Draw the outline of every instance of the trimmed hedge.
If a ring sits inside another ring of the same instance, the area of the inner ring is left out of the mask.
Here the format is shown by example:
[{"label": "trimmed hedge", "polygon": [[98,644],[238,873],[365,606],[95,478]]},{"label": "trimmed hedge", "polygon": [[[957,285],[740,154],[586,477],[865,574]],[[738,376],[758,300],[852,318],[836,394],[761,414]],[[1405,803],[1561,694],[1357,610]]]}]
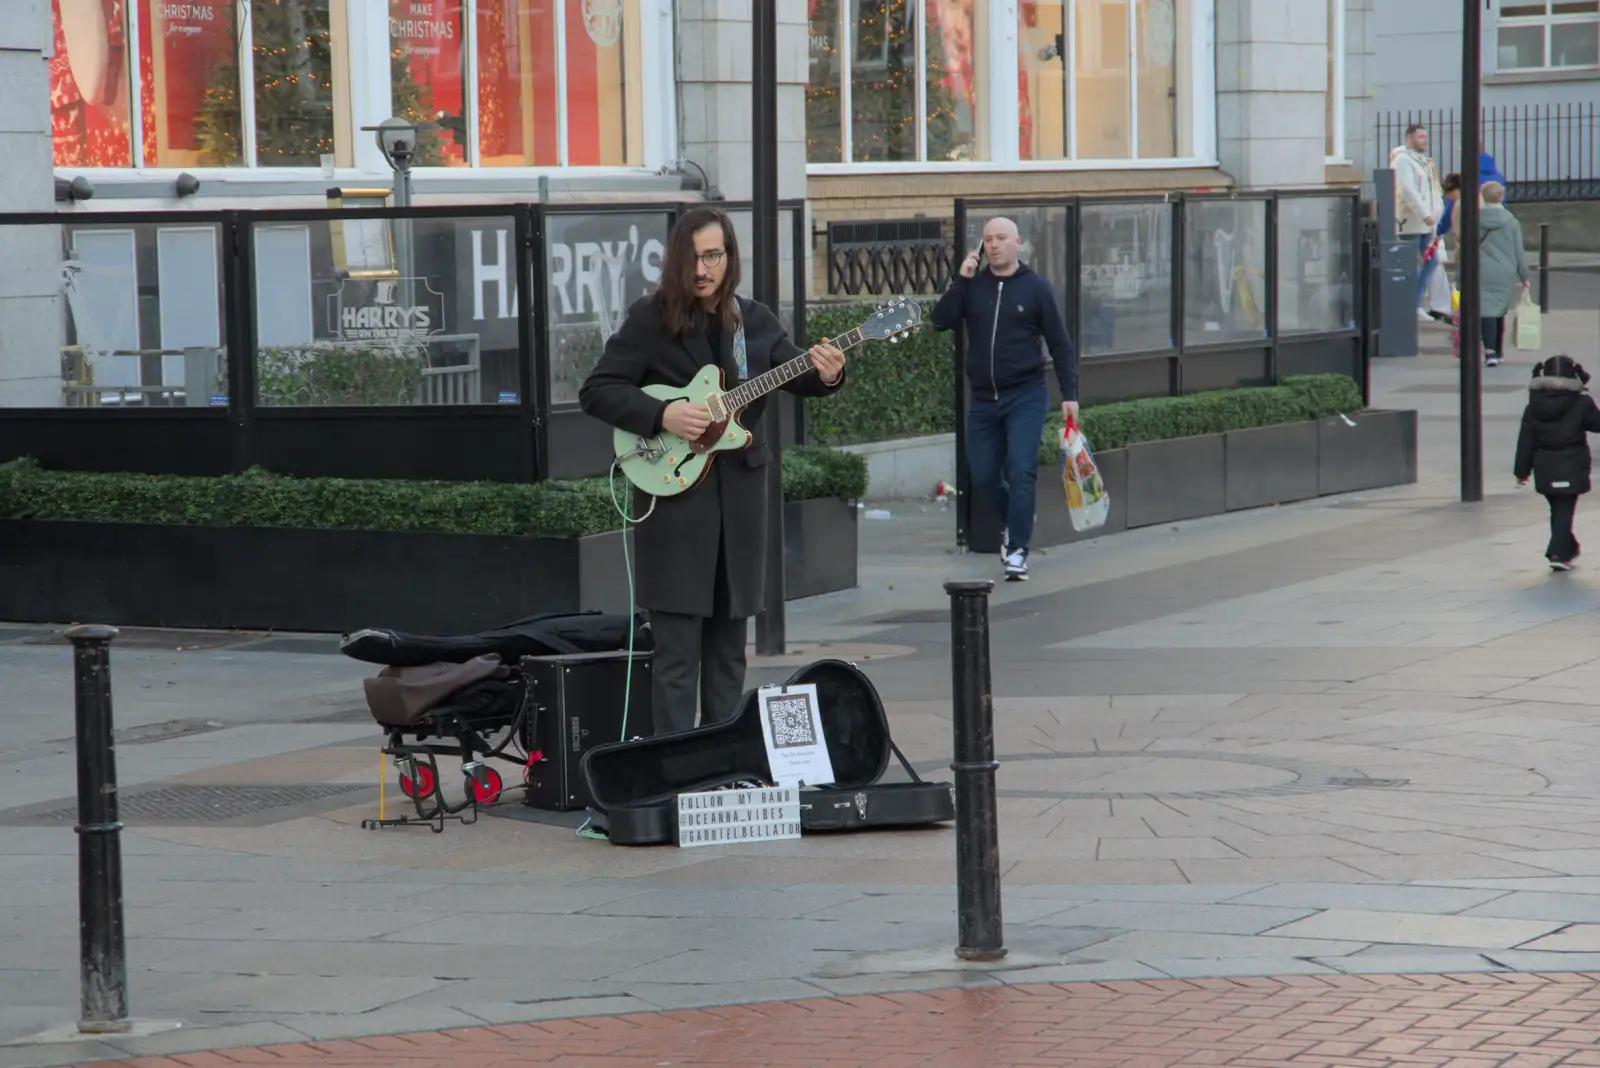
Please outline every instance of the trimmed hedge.
[{"label": "trimmed hedge", "polygon": [[[0,518],[152,524],[446,532],[556,537],[576,537],[616,531],[621,526],[607,478],[522,484],[478,482],[468,483],[285,477],[256,469],[241,475],[206,477],[48,471],[26,457],[0,465]],[[867,471],[864,458],[815,446],[787,448],[783,455],[783,486],[786,501],[837,496],[852,500],[866,495]],[[617,477],[617,498],[628,504],[627,482]]]},{"label": "trimmed hedge", "polygon": [[[1082,408],[1080,417],[1082,429],[1092,448],[1098,451],[1151,442],[1318,419],[1342,413],[1350,414],[1363,410],[1359,385],[1346,375],[1287,376],[1276,386],[1211,391],[1175,397],[1148,398]],[[1040,439],[1039,462],[1050,464],[1057,462],[1063,421],[1058,407],[1050,413]]]},{"label": "trimmed hedge", "polygon": [[[896,345],[873,343],[856,350],[849,358],[850,384],[837,398],[808,398],[806,412],[807,439],[820,445],[847,445],[953,432],[955,428],[954,387],[954,331],[937,331],[927,324],[935,299],[919,299],[925,324]],[[1359,386],[1345,375],[1287,377],[1274,387],[1225,390],[1178,397],[1151,398],[1085,407],[1081,415],[1085,432],[1094,449],[1115,448],[1136,443],[1311,419],[1362,409]],[[816,306],[808,314],[807,337],[814,341],[843,334],[870,316],[875,305],[865,302]],[[1047,424],[1041,443],[1041,460],[1055,462],[1062,420],[1057,408]]]},{"label": "trimmed hedge", "polygon": [[[930,298],[916,301],[922,309],[923,325],[895,344],[875,342],[860,347],[848,355],[849,383],[837,397],[806,399],[806,435],[813,443],[836,446],[954,432],[954,331],[937,331],[927,322],[935,302]],[[806,334],[811,344],[840,335],[859,325],[874,311],[872,303],[854,303],[808,308]]]}]

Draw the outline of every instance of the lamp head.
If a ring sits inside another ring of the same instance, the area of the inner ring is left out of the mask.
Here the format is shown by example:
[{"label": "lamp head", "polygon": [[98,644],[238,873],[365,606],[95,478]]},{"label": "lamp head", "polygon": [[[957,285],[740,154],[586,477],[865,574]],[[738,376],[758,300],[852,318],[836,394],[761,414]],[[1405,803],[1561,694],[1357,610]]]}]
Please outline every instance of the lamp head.
[{"label": "lamp head", "polygon": [[386,160],[393,166],[400,169],[406,169],[416,154],[420,131],[416,125],[402,118],[392,117],[381,121],[376,130],[376,137],[380,148]]}]

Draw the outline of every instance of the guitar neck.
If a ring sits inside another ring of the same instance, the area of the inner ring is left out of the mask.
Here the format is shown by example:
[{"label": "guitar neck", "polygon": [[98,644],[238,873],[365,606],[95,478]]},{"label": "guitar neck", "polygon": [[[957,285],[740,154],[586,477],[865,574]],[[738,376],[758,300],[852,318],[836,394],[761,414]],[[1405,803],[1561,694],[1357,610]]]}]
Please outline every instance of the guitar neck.
[{"label": "guitar neck", "polygon": [[[744,383],[722,395],[730,411],[744,407],[765,395],[798,378],[815,367],[808,352]],[[865,340],[857,327],[828,342],[841,351],[845,351],[861,343]]]}]

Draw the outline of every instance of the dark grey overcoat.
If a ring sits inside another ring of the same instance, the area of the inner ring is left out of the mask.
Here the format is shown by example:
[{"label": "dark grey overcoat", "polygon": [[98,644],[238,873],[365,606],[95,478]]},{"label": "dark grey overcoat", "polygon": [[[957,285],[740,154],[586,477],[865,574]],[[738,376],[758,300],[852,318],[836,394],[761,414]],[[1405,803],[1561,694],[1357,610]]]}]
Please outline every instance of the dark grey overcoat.
[{"label": "dark grey overcoat", "polygon": [[[657,497],[653,513],[635,528],[634,555],[636,606],[645,610],[710,617],[713,611],[719,539],[725,556],[731,618],[747,618],[765,608],[765,552],[768,522],[767,466],[771,458],[764,418],[768,396],[740,410],[739,422],[753,433],[747,449],[717,453],[704,481],[676,497]],[[622,327],[608,339],[599,361],[578,392],[583,411],[607,424],[644,437],[658,432],[665,404],[638,388],[649,384],[686,385],[705,365],[716,362],[724,369],[724,390],[738,385],[731,330],[723,332],[720,353],[714,355],[704,334],[679,341],[670,337],[655,302],[647,296],[633,304]],[[748,371],[751,378],[802,354],[769,308],[741,297],[738,301],[745,329]],[[780,388],[801,396],[828,396],[844,385],[846,374],[830,389],[814,369]],[[631,514],[643,515],[651,497],[635,490]]]}]

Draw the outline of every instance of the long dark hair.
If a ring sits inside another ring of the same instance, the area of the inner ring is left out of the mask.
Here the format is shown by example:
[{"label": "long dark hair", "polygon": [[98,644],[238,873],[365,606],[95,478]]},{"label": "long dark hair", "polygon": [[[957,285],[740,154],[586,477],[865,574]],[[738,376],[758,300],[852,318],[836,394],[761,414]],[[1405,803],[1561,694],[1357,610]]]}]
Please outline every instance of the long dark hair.
[{"label": "long dark hair", "polygon": [[699,205],[682,215],[671,230],[664,260],[661,281],[654,298],[669,332],[676,339],[702,332],[707,327],[706,313],[695,290],[696,263],[694,233],[711,225],[720,225],[723,234],[725,271],[718,299],[718,310],[725,329],[731,332],[738,326],[739,313],[735,294],[740,281],[740,253],[736,232],[731,218],[721,209]]}]

